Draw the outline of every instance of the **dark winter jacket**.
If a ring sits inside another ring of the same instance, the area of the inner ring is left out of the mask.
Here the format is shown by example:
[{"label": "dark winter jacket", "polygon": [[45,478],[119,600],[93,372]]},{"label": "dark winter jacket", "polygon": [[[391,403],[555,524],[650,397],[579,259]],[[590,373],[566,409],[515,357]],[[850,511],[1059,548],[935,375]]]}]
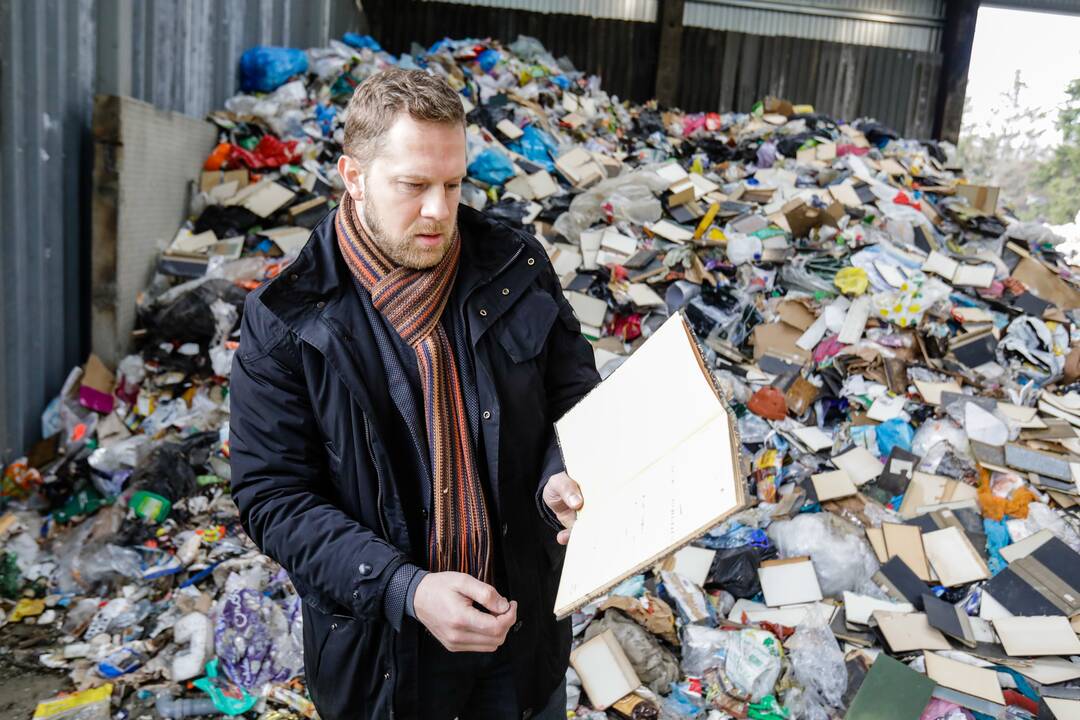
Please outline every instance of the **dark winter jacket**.
[{"label": "dark winter jacket", "polygon": [[[335,210],[322,220],[294,264],[248,296],[230,382],[232,486],[243,526],[257,545],[286,569],[304,602],[304,655],[308,687],[323,719],[414,718],[424,679],[417,677],[418,622],[406,617],[400,632],[394,631],[383,613],[383,594],[391,575],[405,561],[423,566],[430,508],[429,492],[416,479],[424,476],[407,428],[391,398],[381,360],[356,287],[338,250],[334,228]],[[519,704],[526,718],[543,705],[565,673],[570,643],[568,622],[556,623],[552,610],[563,558],[550,515],[542,510],[538,494],[547,478],[563,469],[551,425],[598,382],[591,352],[543,249],[535,239],[463,206],[458,214],[463,247],[453,300],[446,306],[468,330],[474,357],[480,411],[480,457],[492,499],[508,598],[518,601],[518,621],[506,638],[514,658]]]}]

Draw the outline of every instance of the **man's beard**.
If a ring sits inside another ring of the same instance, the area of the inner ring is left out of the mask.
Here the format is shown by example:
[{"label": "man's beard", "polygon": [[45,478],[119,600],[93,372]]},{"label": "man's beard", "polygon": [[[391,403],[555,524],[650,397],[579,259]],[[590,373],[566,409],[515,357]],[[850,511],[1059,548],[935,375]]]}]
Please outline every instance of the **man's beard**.
[{"label": "man's beard", "polygon": [[[360,220],[375,244],[395,264],[413,269],[424,270],[435,266],[441,261],[449,247],[454,225],[452,221],[448,226],[423,221],[418,225],[411,226],[403,237],[392,237],[384,229],[376,211],[365,194],[360,206],[361,214]],[[435,247],[423,247],[416,242],[416,236],[426,234],[442,234],[442,243]]]}]

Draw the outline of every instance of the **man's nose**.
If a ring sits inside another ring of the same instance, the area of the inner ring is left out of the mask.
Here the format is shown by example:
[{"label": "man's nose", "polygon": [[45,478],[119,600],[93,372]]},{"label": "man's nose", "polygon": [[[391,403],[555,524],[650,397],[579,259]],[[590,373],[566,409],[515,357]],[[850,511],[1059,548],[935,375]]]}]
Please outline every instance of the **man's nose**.
[{"label": "man's nose", "polygon": [[447,192],[445,188],[440,185],[430,188],[424,197],[421,212],[423,218],[439,222],[443,221],[449,218],[450,214],[450,207],[447,201]]}]

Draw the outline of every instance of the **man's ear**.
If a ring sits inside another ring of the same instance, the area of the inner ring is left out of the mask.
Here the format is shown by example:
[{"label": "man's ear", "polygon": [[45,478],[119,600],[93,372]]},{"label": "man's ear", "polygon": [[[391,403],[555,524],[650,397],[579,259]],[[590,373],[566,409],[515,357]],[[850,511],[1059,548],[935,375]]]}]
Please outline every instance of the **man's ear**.
[{"label": "man's ear", "polygon": [[362,202],[364,189],[364,172],[359,162],[355,159],[346,155],[341,155],[338,160],[337,167],[340,176],[341,176],[347,191],[356,203]]}]

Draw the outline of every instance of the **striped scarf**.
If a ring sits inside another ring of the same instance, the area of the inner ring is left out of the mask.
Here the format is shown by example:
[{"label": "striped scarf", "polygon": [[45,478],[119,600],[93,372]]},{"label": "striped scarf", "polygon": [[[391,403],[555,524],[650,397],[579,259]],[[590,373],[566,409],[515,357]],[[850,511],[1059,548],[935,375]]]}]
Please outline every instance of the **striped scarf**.
[{"label": "striped scarf", "polygon": [[457,363],[451,342],[440,321],[455,278],[462,246],[456,227],[447,253],[435,267],[423,271],[395,265],[368,236],[360,222],[355,200],[345,192],[337,215],[336,230],[340,252],[359,284],[370,293],[374,306],[416,354],[423,395],[432,473],[434,517],[428,537],[430,570],[464,572],[486,582],[490,580],[492,539],[485,496],[476,466]]}]

